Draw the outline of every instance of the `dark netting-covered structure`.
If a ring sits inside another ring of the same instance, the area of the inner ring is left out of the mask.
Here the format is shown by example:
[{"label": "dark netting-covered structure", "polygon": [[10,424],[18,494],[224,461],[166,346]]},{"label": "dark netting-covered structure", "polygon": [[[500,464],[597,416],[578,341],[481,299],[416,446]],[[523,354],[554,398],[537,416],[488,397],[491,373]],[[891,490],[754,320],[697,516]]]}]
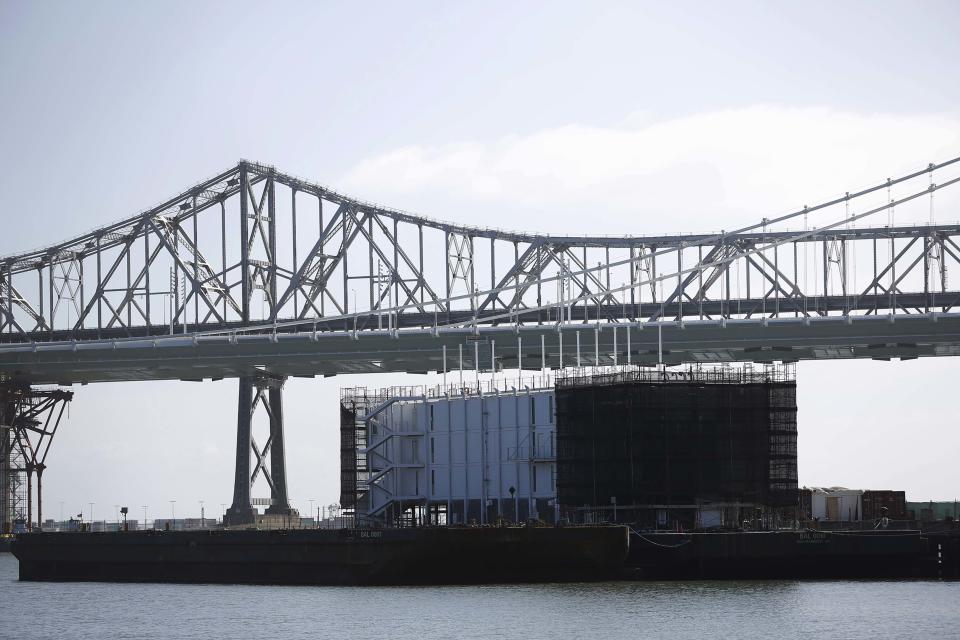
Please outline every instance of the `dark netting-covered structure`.
[{"label": "dark netting-covered structure", "polygon": [[616,519],[653,527],[703,527],[772,524],[792,518],[797,498],[796,382],[793,365],[755,367],[691,367],[683,371],[626,368],[607,373],[563,376],[556,383],[557,421],[557,498],[563,515],[576,522]]}]

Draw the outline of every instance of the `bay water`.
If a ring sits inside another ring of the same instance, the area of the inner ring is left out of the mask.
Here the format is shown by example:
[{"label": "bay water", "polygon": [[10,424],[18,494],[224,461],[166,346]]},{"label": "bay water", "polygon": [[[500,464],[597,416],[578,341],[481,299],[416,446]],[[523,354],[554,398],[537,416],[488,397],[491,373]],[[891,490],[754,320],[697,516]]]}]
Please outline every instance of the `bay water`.
[{"label": "bay water", "polygon": [[920,581],[749,581],[632,582],[422,587],[314,587],[18,582],[16,560],[10,553],[0,553],[0,639],[208,638],[346,638],[389,640],[422,640],[430,638],[492,639],[508,638],[564,640],[602,638],[663,638],[673,640],[780,638],[825,640],[831,638],[960,638],[960,582]]}]

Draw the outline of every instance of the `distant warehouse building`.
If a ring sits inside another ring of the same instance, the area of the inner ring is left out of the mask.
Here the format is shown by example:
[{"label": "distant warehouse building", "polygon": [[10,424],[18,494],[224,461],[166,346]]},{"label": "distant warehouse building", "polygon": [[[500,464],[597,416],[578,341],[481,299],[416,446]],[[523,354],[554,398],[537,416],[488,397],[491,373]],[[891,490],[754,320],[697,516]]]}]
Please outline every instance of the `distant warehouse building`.
[{"label": "distant warehouse building", "polygon": [[523,522],[529,519],[578,522],[627,521],[651,528],[739,526],[744,522],[772,524],[794,518],[797,501],[796,402],[793,367],[722,366],[669,371],[625,367],[603,373],[561,375],[555,383],[459,389],[451,393],[421,388],[344,390],[341,399],[341,504],[361,521],[408,524]]},{"label": "distant warehouse building", "polygon": [[923,523],[942,521],[958,521],[960,518],[960,503],[956,501],[947,501],[907,502],[905,506],[908,514],[913,519]]}]

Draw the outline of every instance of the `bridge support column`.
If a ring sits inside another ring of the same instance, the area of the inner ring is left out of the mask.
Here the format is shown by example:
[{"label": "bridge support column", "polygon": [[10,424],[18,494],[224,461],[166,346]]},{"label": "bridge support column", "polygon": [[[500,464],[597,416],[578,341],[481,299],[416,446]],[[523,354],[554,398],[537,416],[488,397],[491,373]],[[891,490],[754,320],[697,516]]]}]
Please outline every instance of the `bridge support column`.
[{"label": "bridge support column", "polygon": [[14,482],[16,478],[16,472],[13,467],[12,460],[14,449],[13,428],[12,424],[15,406],[12,400],[0,388],[0,534],[7,534],[11,532],[13,524]]},{"label": "bridge support column", "polygon": [[271,460],[270,469],[272,505],[266,510],[266,514],[289,516],[294,513],[290,507],[287,492],[285,461],[285,448],[283,430],[282,390],[283,381],[269,387],[268,395],[270,418],[270,448]]},{"label": "bridge support column", "polygon": [[26,481],[27,491],[27,509],[26,526],[28,530],[33,528],[33,490],[32,492],[33,483],[34,465],[29,462],[27,462],[25,466],[27,482]]},{"label": "bridge support column", "polygon": [[[282,400],[283,379],[265,376],[241,377],[239,383],[237,440],[233,503],[225,515],[226,525],[252,524],[258,520],[254,502],[264,504],[251,498],[251,489],[261,471],[271,489],[271,497],[265,515],[290,517],[298,514],[290,508],[287,492]],[[258,407],[262,407],[269,418],[269,434],[263,447],[259,447],[253,433],[253,417]],[[251,452],[256,461],[251,472]],[[267,463],[269,453],[269,469]]]},{"label": "bridge support column", "polygon": [[42,476],[45,466],[43,463],[38,463],[35,468],[37,476],[37,521],[38,527],[42,528],[43,524],[43,520],[42,501],[43,497],[42,488]]},{"label": "bridge support column", "polygon": [[252,524],[255,520],[250,493],[251,484],[250,463],[250,452],[252,444],[252,433],[253,393],[254,379],[250,377],[240,377],[239,382],[238,407],[237,438],[233,503],[224,516],[225,524],[231,525]]}]

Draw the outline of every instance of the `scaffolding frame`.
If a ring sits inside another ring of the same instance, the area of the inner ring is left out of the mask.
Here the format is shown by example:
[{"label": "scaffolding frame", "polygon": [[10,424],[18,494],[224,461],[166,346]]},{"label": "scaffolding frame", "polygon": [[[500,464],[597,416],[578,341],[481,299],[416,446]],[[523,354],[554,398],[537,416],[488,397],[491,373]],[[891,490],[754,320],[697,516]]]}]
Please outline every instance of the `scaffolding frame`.
[{"label": "scaffolding frame", "polygon": [[788,519],[797,502],[796,378],[792,364],[756,366],[691,365],[680,369],[623,367],[596,372],[587,370],[570,372],[557,378],[557,496],[562,516],[577,523],[612,516],[652,528],[697,527],[701,509],[722,509],[725,526],[742,526],[744,520],[767,525]]},{"label": "scaffolding frame", "polygon": [[0,532],[9,533],[18,528],[30,529],[34,526],[33,509],[33,476],[36,475],[37,524],[42,524],[42,478],[51,444],[73,395],[72,391],[56,388],[36,388],[24,383],[0,380]]}]

